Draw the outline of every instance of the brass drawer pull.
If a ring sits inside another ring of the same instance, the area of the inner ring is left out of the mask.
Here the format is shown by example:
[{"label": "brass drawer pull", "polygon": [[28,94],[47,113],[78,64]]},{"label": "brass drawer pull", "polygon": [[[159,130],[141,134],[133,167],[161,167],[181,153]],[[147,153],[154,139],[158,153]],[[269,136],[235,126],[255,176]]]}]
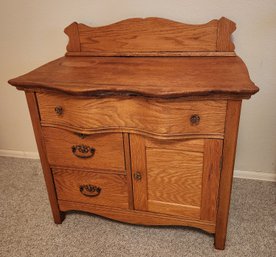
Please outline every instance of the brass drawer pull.
[{"label": "brass drawer pull", "polygon": [[200,116],[196,114],[194,114],[190,117],[190,121],[191,125],[198,125],[200,121]]},{"label": "brass drawer pull", "polygon": [[92,147],[86,145],[80,144],[82,145],[73,145],[72,148],[72,152],[76,157],[81,158],[89,158],[93,157],[95,153],[95,149]]},{"label": "brass drawer pull", "polygon": [[60,106],[56,106],[55,109],[56,114],[60,116],[61,115],[63,114],[63,108]]},{"label": "brass drawer pull", "polygon": [[86,185],[80,185],[79,189],[82,194],[88,197],[95,197],[99,195],[101,191],[101,188],[90,184]]}]

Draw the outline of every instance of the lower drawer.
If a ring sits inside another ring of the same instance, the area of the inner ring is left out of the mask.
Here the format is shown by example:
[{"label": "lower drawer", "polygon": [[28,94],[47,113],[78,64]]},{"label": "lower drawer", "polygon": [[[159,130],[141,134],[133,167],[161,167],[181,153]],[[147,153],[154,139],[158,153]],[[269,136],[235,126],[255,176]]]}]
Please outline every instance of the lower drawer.
[{"label": "lower drawer", "polygon": [[122,208],[128,208],[128,199],[127,180],[125,175],[110,174],[94,173],[94,172],[69,169],[54,169],[53,174],[56,188],[57,196],[58,200],[65,200],[75,202],[94,204],[100,205],[117,207]]}]

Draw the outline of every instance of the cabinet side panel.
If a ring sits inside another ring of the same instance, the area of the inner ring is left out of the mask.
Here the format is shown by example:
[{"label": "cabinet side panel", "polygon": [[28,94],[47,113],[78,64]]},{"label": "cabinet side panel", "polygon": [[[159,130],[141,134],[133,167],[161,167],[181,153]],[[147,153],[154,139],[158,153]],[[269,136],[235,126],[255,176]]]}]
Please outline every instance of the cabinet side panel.
[{"label": "cabinet side panel", "polygon": [[201,220],[214,221],[216,217],[217,203],[218,190],[219,186],[220,174],[220,165],[222,153],[222,149],[223,141],[214,139],[205,139],[204,152],[204,163],[203,168],[202,187],[201,216]]},{"label": "cabinet side panel", "polygon": [[225,245],[226,236],[228,219],[231,193],[233,174],[234,165],[237,140],[239,122],[241,105],[241,101],[228,101],[225,125],[225,136],[223,148],[223,166],[221,174],[220,184],[219,188],[218,207],[217,217],[216,221],[215,244],[215,249],[224,249]]},{"label": "cabinet side panel", "polygon": [[57,199],[52,173],[47,160],[44,143],[43,140],[41,127],[40,122],[39,113],[37,105],[35,93],[27,92],[26,93],[26,97],[29,109],[36,141],[39,154],[44,175],[44,177],[48,193],[48,195],[51,207],[54,220],[56,224],[61,224],[64,218],[64,214],[60,212]]}]

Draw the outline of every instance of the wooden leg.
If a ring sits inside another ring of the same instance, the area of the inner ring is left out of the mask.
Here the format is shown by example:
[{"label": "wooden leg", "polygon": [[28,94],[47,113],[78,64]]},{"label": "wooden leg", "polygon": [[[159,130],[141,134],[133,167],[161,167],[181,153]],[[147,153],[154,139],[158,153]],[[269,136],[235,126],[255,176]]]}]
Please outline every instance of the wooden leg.
[{"label": "wooden leg", "polygon": [[229,210],[231,193],[235,156],[236,147],[238,131],[240,112],[241,105],[241,101],[228,101],[227,108],[225,128],[225,136],[223,150],[223,164],[221,175],[219,191],[218,202],[218,208],[216,225],[215,238],[215,248],[218,249],[223,250],[225,247]]},{"label": "wooden leg", "polygon": [[36,99],[35,93],[31,92],[26,92],[26,96],[29,109],[36,141],[40,157],[40,159],[43,171],[47,189],[53,217],[56,224],[61,224],[65,217],[65,214],[59,210],[58,201],[56,196],[55,187],[51,170],[49,165],[47,159],[45,148],[42,135],[39,112]]}]

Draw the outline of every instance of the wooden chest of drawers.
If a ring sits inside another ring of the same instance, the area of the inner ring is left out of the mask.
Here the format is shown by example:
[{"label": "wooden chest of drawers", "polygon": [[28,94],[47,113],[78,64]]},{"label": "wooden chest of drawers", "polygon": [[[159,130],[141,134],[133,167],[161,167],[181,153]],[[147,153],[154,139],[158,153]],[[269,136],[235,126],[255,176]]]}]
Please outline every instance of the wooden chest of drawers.
[{"label": "wooden chest of drawers", "polygon": [[234,47],[229,38],[235,27],[234,23],[224,18],[201,25],[194,26],[156,18],[130,19],[109,26],[94,28],[81,24],[73,23],[64,30],[70,38],[66,56],[49,63],[25,75],[8,81],[19,89],[25,90],[32,120],[55,223],[61,223],[65,212],[71,210],[79,210],[93,213],[117,220],[136,224],[193,226],[215,234],[215,248],[224,250],[231,189],[241,101],[257,92],[258,88],[250,81],[246,67],[233,51]]}]

